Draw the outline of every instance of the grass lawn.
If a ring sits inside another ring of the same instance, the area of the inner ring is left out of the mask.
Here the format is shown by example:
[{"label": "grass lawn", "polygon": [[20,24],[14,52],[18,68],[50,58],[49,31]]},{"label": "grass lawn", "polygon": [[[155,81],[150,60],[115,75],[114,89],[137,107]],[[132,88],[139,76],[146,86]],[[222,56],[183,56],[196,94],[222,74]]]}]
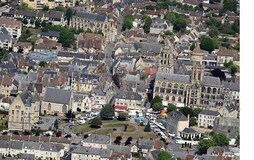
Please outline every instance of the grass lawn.
[{"label": "grass lawn", "polygon": [[0,131],[7,129],[5,125],[5,123],[6,123],[8,119],[7,120],[8,116],[9,115],[6,115],[0,114]]},{"label": "grass lawn", "polygon": [[93,130],[97,130],[95,128],[91,128],[90,125],[91,124],[86,123],[82,125],[75,125],[77,126],[73,127],[73,131],[76,132],[88,132]]},{"label": "grass lawn", "polygon": [[[156,138],[156,135],[152,132],[144,132],[144,130],[145,126],[138,126],[137,124],[127,121],[109,120],[111,121],[103,121],[103,124],[100,129],[99,127],[98,129],[90,128],[89,124],[78,125],[73,128],[73,131],[76,132],[88,132],[92,134],[105,135],[110,135],[114,138],[118,136],[122,136],[123,138],[127,138],[131,136],[132,138],[136,139],[141,137],[146,138]],[[124,132],[124,125],[127,124],[128,124],[127,130],[128,131]],[[115,132],[113,129],[114,127],[116,130]]]}]

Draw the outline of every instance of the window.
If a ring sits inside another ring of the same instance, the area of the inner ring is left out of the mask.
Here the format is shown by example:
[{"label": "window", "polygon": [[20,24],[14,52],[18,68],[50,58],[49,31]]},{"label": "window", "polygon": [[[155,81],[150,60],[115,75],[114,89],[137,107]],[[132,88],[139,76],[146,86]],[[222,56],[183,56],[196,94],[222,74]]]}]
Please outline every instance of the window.
[{"label": "window", "polygon": [[14,110],[12,110],[12,116],[14,114]]},{"label": "window", "polygon": [[178,100],[178,102],[181,102],[181,97],[179,97]]},{"label": "window", "polygon": [[175,101],[175,96],[173,96],[172,99],[172,101]]},{"label": "window", "polygon": [[51,111],[51,103],[49,103],[48,106],[48,110]]}]

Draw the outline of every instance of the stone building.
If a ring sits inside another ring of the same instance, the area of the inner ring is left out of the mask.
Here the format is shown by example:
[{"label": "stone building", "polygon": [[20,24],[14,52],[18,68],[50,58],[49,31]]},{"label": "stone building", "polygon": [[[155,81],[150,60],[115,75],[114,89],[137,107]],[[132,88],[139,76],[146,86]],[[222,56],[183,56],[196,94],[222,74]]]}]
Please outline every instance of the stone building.
[{"label": "stone building", "polygon": [[217,106],[221,107],[225,103],[226,95],[225,96],[223,85],[218,77],[206,76],[204,74],[203,54],[201,52],[200,45],[198,44],[193,51],[191,57],[192,65],[191,74],[189,75],[178,74],[161,71],[157,72],[154,87],[153,96],[159,95],[163,100],[165,105],[167,103],[172,103],[179,107],[187,106],[194,107],[204,107],[202,108],[211,107],[217,107]]}]

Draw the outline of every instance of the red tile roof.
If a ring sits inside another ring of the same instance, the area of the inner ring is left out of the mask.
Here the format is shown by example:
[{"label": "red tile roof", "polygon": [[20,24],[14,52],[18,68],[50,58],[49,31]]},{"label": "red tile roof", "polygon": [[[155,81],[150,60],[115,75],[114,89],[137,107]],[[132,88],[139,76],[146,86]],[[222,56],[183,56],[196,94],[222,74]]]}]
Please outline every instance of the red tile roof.
[{"label": "red tile roof", "polygon": [[157,69],[146,67],[144,67],[144,72],[148,74],[152,75],[157,73]]},{"label": "red tile roof", "polygon": [[7,86],[5,85],[11,86],[12,84],[13,78],[8,76],[4,76],[2,80],[2,85],[4,85]]},{"label": "red tile roof", "polygon": [[117,105],[119,106],[115,106],[115,110],[127,110],[127,106],[123,106]]}]

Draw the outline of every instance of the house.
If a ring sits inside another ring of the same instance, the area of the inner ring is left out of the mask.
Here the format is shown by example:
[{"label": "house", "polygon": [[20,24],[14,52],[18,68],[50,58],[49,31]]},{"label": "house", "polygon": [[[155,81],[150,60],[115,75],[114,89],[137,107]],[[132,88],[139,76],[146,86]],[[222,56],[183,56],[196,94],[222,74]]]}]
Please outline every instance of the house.
[{"label": "house", "polygon": [[6,29],[11,37],[17,39],[21,36],[22,24],[21,22],[16,20],[17,19],[10,19],[2,17],[0,17],[0,25],[2,29],[2,27],[6,28]]},{"label": "house", "polygon": [[110,136],[106,135],[100,135],[92,134],[90,135],[89,135],[85,138],[84,138],[82,142],[82,146],[91,148],[106,149],[107,149],[107,145],[111,144],[111,141]]},{"label": "house", "polygon": [[41,32],[40,35],[41,37],[56,41],[58,41],[58,40],[60,36],[60,32],[56,31],[49,31],[45,32]]},{"label": "house", "polygon": [[64,151],[64,146],[59,144],[55,144],[42,142],[32,142],[14,141],[0,140],[0,150],[4,152],[0,152],[4,155],[9,155],[9,154],[13,157],[27,157],[29,154],[29,157],[34,157],[44,159],[51,159],[60,160],[60,157],[63,157]]},{"label": "house", "polygon": [[121,91],[117,93],[114,97],[114,103],[115,107],[120,106],[118,105],[123,106],[127,106],[128,110],[141,110],[142,108],[143,100],[141,95],[136,92],[128,91],[124,91],[126,90],[122,91]]},{"label": "house", "polygon": [[114,159],[120,159],[120,158],[128,160],[132,160],[131,146],[130,148],[130,146],[114,145],[107,145],[107,149],[111,150],[112,152],[111,157],[109,158]]},{"label": "house", "polygon": [[51,114],[58,113],[58,115],[63,115],[63,114],[68,112],[68,110],[71,110],[71,103],[73,95],[72,91],[70,90],[65,90],[48,87],[47,86],[41,105],[41,112],[45,114]]},{"label": "house", "polygon": [[8,50],[8,49],[12,47],[12,37],[9,33],[5,27],[1,27],[3,28],[0,28],[0,48]]},{"label": "house", "polygon": [[40,100],[37,94],[33,94],[28,91],[23,91],[22,93],[18,94],[18,96],[14,98],[9,108],[9,112],[8,127],[9,130],[23,130],[21,131],[27,130],[31,130],[32,125],[39,121]]},{"label": "house", "polygon": [[147,139],[138,139],[137,146],[139,151],[143,153],[143,157],[144,156],[148,155],[153,148],[154,148],[153,144],[153,140]]},{"label": "house", "polygon": [[98,86],[98,85],[100,81],[100,80],[99,76],[95,74],[82,73],[80,74],[73,74],[72,77],[73,78],[71,84],[72,89],[76,91],[80,91],[85,92],[87,93],[91,91]]},{"label": "house", "polygon": [[114,41],[116,37],[117,31],[116,27],[115,22],[109,21],[108,17],[106,15],[90,13],[86,12],[82,12],[78,11],[72,18],[71,22],[70,23],[70,27],[76,28],[77,29],[81,28],[86,31],[87,30],[89,29],[93,31],[93,32],[98,31],[102,31],[103,34],[107,42],[108,41]]},{"label": "house", "polygon": [[[65,13],[60,11],[50,10],[49,14],[45,14],[44,16],[46,21],[47,20],[50,22],[54,25],[58,25],[65,26],[67,23],[65,16]],[[76,0],[71,0],[74,1]]]},{"label": "house", "polygon": [[237,65],[239,66],[240,56],[240,55],[237,51],[232,49],[228,49],[225,47],[220,47],[218,52],[217,53],[217,64],[221,66],[225,65],[224,64],[224,63],[228,63],[228,62],[232,61]]},{"label": "house", "polygon": [[93,103],[92,97],[89,95],[88,94],[75,92],[76,93],[73,93],[72,111],[74,112],[78,111],[76,112],[82,112],[86,111],[87,112],[91,112]]},{"label": "house", "polygon": [[187,139],[191,139],[191,140],[195,138],[200,138],[201,137],[201,133],[197,132],[195,129],[191,128],[185,128],[182,132],[181,130],[180,136],[183,138]]},{"label": "house", "polygon": [[21,52],[26,55],[27,54],[32,50],[32,44],[29,42],[16,42],[18,43],[14,44],[13,49],[14,52]]},{"label": "house", "polygon": [[239,105],[240,101],[240,83],[238,82],[223,82],[224,87],[229,93],[231,99],[238,105]]},{"label": "house", "polygon": [[154,59],[149,59],[143,58],[140,56],[135,63],[135,68],[138,69],[142,69],[152,67],[157,65],[158,63],[158,61]]},{"label": "house", "polygon": [[112,152],[112,151],[108,149],[98,148],[93,148],[81,146],[79,146],[72,151],[71,152],[71,160],[89,159],[100,160],[109,160],[111,156]]},{"label": "house", "polygon": [[208,110],[204,110],[200,112],[198,116],[198,127],[203,127],[207,128],[209,127],[213,127],[213,125],[215,118],[220,117],[220,113],[218,111]]},{"label": "house", "polygon": [[62,44],[57,42],[58,41],[48,39],[46,38],[42,38],[34,48],[34,52],[41,52],[50,51],[55,54],[62,50]]},{"label": "house", "polygon": [[235,118],[222,117],[219,117],[215,118],[213,126],[213,130],[216,132],[225,134],[226,135],[230,138],[235,138],[239,135],[240,131],[240,120]]},{"label": "house", "polygon": [[22,2],[28,4],[28,8],[29,7],[33,9],[43,9],[44,4],[45,5],[49,7],[51,9],[56,7],[59,6],[68,7],[66,6],[73,7],[74,7],[76,2],[76,0],[64,1],[51,0],[39,1],[33,1],[25,0]]},{"label": "house", "polygon": [[28,59],[39,63],[39,62],[43,61],[48,62],[57,61],[58,59],[58,57],[51,52],[49,51],[41,51],[37,52],[29,52],[27,58],[28,56]]},{"label": "house", "polygon": [[218,111],[222,117],[235,118],[237,118],[239,113],[238,110],[238,108],[233,104],[227,104],[229,105],[222,106]]},{"label": "house", "polygon": [[180,131],[181,133],[185,128],[189,128],[189,115],[188,118],[180,112],[175,110],[170,112],[169,112],[167,116],[166,125],[166,131],[179,136],[180,135]]},{"label": "house", "polygon": [[173,26],[169,21],[161,19],[162,18],[156,18],[154,19],[153,19],[151,24],[150,31],[151,34],[159,34],[164,31],[168,31],[173,32]]},{"label": "house", "polygon": [[6,97],[10,96],[11,90],[12,90],[16,87],[15,86],[13,83],[13,79],[14,81],[13,77],[11,77],[7,75],[2,75],[4,76],[0,76],[0,93]]},{"label": "house", "polygon": [[89,51],[89,52],[93,53],[97,50],[104,50],[105,40],[105,39],[101,34],[87,33],[83,34],[85,35],[79,35],[77,36],[77,40],[76,44],[77,48],[81,49],[85,51]]}]

